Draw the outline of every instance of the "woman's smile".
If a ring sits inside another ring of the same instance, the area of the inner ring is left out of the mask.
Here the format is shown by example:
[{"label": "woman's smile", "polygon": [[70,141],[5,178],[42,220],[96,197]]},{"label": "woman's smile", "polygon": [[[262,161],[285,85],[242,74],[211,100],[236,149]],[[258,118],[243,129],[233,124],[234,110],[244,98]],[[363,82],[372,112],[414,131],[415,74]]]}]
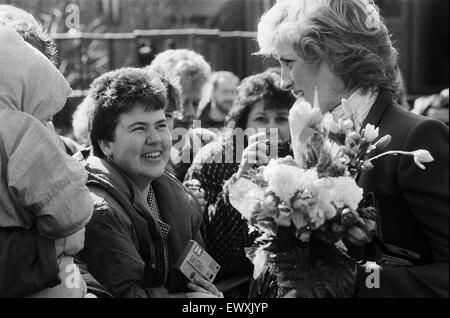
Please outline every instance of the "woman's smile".
[{"label": "woman's smile", "polygon": [[146,161],[153,163],[158,163],[163,159],[163,155],[162,151],[153,151],[151,152],[147,152],[141,155],[141,159],[142,158]]}]

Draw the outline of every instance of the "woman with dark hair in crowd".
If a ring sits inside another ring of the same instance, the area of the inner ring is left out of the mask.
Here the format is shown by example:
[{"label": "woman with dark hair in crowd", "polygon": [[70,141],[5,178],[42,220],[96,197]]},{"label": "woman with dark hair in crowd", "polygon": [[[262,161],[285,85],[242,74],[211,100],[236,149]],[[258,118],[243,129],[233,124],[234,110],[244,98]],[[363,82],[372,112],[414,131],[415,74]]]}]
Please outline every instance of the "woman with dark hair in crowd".
[{"label": "woman with dark hair in crowd", "polygon": [[197,278],[196,284],[189,283],[174,266],[190,239],[204,244],[199,230],[201,223],[198,202],[188,195],[186,188],[172,176],[165,172],[171,146],[171,137],[164,111],[167,103],[166,90],[159,76],[155,73],[133,68],[124,68],[104,74],[94,81],[89,94],[92,98],[92,105],[89,112],[89,130],[93,153],[82,152],[84,165],[88,173],[88,185],[95,203],[93,216],[86,228],[85,246],[80,256],[96,279],[106,287],[114,297],[150,298],[157,297],[209,297],[220,296],[215,286],[201,278]]},{"label": "woman with dark hair in crowd", "polygon": [[[316,87],[322,113],[331,112],[335,119],[347,119],[351,115],[362,128],[368,123],[379,127],[380,136],[390,134],[392,139],[388,150],[412,151],[418,149],[427,149],[434,158],[425,171],[418,169],[410,158],[398,157],[385,157],[379,160],[372,170],[362,173],[358,179],[359,185],[379,203],[380,221],[376,244],[359,248],[346,241],[350,255],[361,261],[369,261],[364,265],[359,265],[355,281],[355,294],[359,297],[449,297],[449,277],[449,180],[448,175],[449,161],[449,128],[438,121],[415,115],[400,108],[395,101],[402,87],[397,66],[397,52],[393,46],[388,29],[381,17],[377,6],[370,0],[280,0],[262,17],[258,27],[258,38],[261,54],[272,55],[279,59],[282,69],[282,87],[293,91],[312,104]],[[366,268],[380,268],[380,288],[369,288],[366,284]],[[393,256],[408,261],[411,266],[395,266],[395,262],[379,263]],[[341,100],[346,98],[348,107],[343,107]]]},{"label": "woman with dark hair in crowd", "polygon": [[[225,294],[231,297],[248,297],[248,282],[252,272],[252,265],[245,255],[244,248],[251,246],[254,236],[248,234],[247,224],[238,211],[234,209],[228,201],[223,189],[224,184],[238,169],[242,158],[253,152],[255,137],[267,138],[266,131],[271,128],[276,130],[278,137],[275,143],[278,147],[278,140],[285,142],[289,141],[290,132],[288,122],[289,110],[295,100],[294,96],[291,92],[283,91],[280,86],[280,78],[278,74],[271,72],[265,72],[245,78],[237,90],[237,96],[227,118],[227,127],[219,140],[206,145],[197,155],[187,175],[186,180],[198,180],[205,191],[206,210],[204,218],[206,234],[205,236],[207,249],[216,261],[222,266],[217,278],[219,283],[234,278],[242,278],[245,283],[239,288]],[[267,150],[265,146],[259,149],[262,153]],[[232,279],[227,284],[234,284]],[[258,130],[263,133],[257,134]]]}]

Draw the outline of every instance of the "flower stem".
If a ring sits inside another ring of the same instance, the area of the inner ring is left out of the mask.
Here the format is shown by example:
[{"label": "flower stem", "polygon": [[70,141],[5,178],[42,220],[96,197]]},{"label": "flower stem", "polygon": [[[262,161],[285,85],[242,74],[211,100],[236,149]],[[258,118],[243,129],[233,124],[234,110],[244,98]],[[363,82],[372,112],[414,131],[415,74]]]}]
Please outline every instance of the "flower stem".
[{"label": "flower stem", "polygon": [[381,154],[369,159],[369,162],[373,161],[384,156],[389,155],[400,155],[398,154],[405,155],[414,156],[414,154],[410,152],[402,151],[388,151]]}]

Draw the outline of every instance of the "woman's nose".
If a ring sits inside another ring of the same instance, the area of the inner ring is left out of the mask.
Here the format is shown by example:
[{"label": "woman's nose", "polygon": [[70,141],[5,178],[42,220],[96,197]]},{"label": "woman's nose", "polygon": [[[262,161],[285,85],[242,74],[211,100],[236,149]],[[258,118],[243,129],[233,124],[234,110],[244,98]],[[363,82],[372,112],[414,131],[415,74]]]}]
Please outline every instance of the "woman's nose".
[{"label": "woman's nose", "polygon": [[289,91],[293,89],[293,85],[294,83],[290,76],[290,72],[286,71],[282,71],[282,76],[280,86],[281,89],[285,91]]},{"label": "woman's nose", "polygon": [[279,134],[280,129],[280,125],[274,120],[272,120],[268,125],[268,127],[266,128],[269,135],[275,134]]},{"label": "woman's nose", "polygon": [[276,140],[278,140],[279,130],[276,123],[273,121],[272,121],[267,125],[266,130],[266,134],[267,138],[271,140],[271,141]]},{"label": "woman's nose", "polygon": [[154,131],[150,131],[146,139],[146,143],[150,145],[158,143],[160,143],[162,139],[158,132],[155,129]]}]

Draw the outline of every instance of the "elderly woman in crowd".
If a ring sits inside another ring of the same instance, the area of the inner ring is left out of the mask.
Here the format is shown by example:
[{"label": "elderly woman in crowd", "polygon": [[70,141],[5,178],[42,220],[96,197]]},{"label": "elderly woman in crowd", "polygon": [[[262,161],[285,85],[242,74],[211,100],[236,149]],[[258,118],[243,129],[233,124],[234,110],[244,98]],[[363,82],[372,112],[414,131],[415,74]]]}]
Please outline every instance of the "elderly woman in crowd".
[{"label": "elderly woman in crowd", "polygon": [[214,133],[208,130],[195,127],[192,129],[194,121],[197,115],[199,104],[203,97],[204,89],[211,76],[211,67],[200,54],[190,50],[184,49],[178,49],[174,50],[167,50],[157,55],[147,70],[151,71],[155,71],[175,87],[180,89],[180,102],[181,110],[172,106],[173,126],[171,127],[172,132],[173,146],[171,153],[171,160],[167,169],[172,173],[181,181],[183,181],[186,173],[200,147],[211,141],[216,137]]},{"label": "elderly woman in crowd", "polygon": [[[222,266],[218,276],[218,282],[232,278],[251,278],[252,265],[245,255],[244,248],[251,246],[255,237],[248,234],[247,224],[238,211],[234,209],[228,201],[223,189],[224,183],[238,170],[242,157],[247,161],[247,155],[253,152],[255,138],[269,138],[264,132],[271,128],[276,129],[278,136],[274,146],[278,146],[278,140],[285,142],[289,141],[290,134],[288,120],[289,110],[295,100],[293,93],[280,89],[280,77],[274,72],[265,72],[245,78],[237,90],[237,95],[232,108],[227,118],[227,127],[223,135],[218,140],[207,145],[198,153],[186,177],[187,180],[198,180],[205,191],[206,211],[204,219],[206,230],[207,249],[216,261]],[[240,288],[230,291],[226,296],[243,297],[248,296],[248,284],[244,284]],[[262,153],[267,150],[265,145],[259,149]],[[256,134],[261,128],[264,133]],[[246,145],[250,146],[244,150]]]},{"label": "elderly woman in crowd", "polygon": [[[0,26],[0,120],[0,217],[1,246],[0,251],[0,296],[7,297],[85,297],[86,287],[72,258],[83,247],[84,227],[90,218],[93,206],[88,190],[85,185],[86,175],[79,163],[66,155],[53,130],[48,128],[51,118],[63,107],[71,89],[64,77],[43,54],[27,43],[23,39],[14,29],[8,26]],[[79,283],[69,287],[65,280],[70,272]]]},{"label": "elderly woman in crowd", "polygon": [[[389,149],[412,151],[420,148],[429,150],[434,158],[425,171],[418,169],[410,158],[398,157],[387,157],[380,159],[372,170],[363,173],[358,180],[366,194],[373,194],[378,202],[381,215],[380,230],[376,245],[359,248],[348,245],[350,254],[359,260],[380,261],[375,255],[375,247],[382,247],[385,254],[408,259],[413,265],[409,267],[397,267],[393,265],[381,265],[380,288],[369,289],[365,284],[366,274],[364,267],[359,265],[355,285],[356,295],[360,297],[415,297],[448,296],[449,219],[448,208],[449,202],[448,155],[449,130],[445,125],[437,121],[412,114],[397,107],[393,98],[401,87],[397,71],[397,52],[394,48],[387,29],[373,1],[365,0],[287,0],[278,2],[262,18],[258,27],[258,40],[262,54],[273,55],[279,59],[282,69],[282,86],[313,103],[314,90],[317,86],[321,112],[331,112],[336,119],[353,115],[359,125],[369,123],[379,127],[381,135],[391,134],[392,140]],[[343,98],[347,99],[351,114],[340,104]]]},{"label": "elderly woman in crowd", "polygon": [[171,146],[171,137],[164,111],[167,101],[165,88],[158,74],[134,68],[126,68],[107,73],[95,80],[89,93],[93,103],[89,113],[89,130],[93,153],[84,152],[80,153],[88,174],[88,185],[94,199],[95,206],[92,218],[86,228],[86,242],[79,258],[86,263],[94,277],[108,289],[114,297],[203,297],[219,295],[217,289],[204,279],[198,278],[195,284],[188,282],[174,266],[190,239],[204,244],[199,231],[201,223],[198,202],[188,195],[186,188],[174,178],[165,172]]},{"label": "elderly woman in crowd", "polygon": [[150,65],[146,70],[155,71],[167,79],[173,81],[177,86],[181,88],[181,116],[175,119],[173,128],[181,127],[186,128],[191,128],[196,117],[199,104],[203,95],[203,90],[210,78],[211,74],[211,67],[200,54],[190,50],[184,49],[178,49],[174,50],[167,50],[157,55]]}]

